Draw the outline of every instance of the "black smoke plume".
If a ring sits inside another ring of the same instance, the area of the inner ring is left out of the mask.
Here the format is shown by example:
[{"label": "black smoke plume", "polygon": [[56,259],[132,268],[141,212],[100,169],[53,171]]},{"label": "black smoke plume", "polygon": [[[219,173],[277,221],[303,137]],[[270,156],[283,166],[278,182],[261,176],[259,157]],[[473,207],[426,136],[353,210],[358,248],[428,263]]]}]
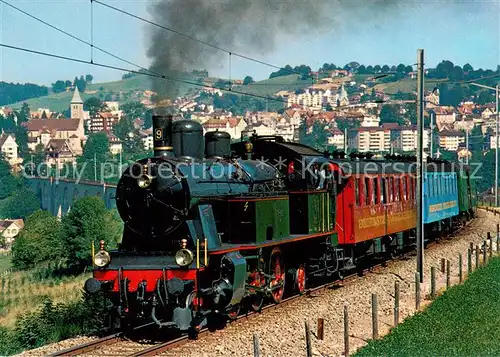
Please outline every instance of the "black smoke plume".
[{"label": "black smoke plume", "polygon": [[[396,2],[387,1],[319,0],[165,0],[152,4],[149,8],[153,21],[218,47],[244,54],[250,57],[264,58],[263,54],[267,53],[275,49],[278,42],[283,38],[297,36],[315,36],[347,23],[354,24],[360,13],[368,14],[372,21],[380,10],[395,6]],[[222,51],[160,28],[154,27],[150,35],[151,41],[147,55],[152,59],[151,71],[179,78],[186,78],[184,71],[190,72],[194,69],[212,69],[224,61],[228,62],[228,54]],[[182,89],[182,85],[171,81],[155,80],[154,89],[159,95],[159,99],[169,98],[174,99]],[[332,42],[332,53],[335,46]]]}]

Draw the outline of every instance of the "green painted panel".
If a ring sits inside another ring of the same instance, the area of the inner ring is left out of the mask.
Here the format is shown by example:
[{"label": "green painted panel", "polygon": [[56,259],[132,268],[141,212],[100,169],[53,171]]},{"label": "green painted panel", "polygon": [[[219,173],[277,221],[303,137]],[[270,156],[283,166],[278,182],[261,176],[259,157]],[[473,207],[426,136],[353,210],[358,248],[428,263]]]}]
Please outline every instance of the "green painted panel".
[{"label": "green painted panel", "polygon": [[256,242],[262,242],[268,240],[284,238],[290,235],[289,226],[289,200],[288,199],[268,200],[264,200],[255,202],[256,204],[256,222]]},{"label": "green painted panel", "polygon": [[329,197],[329,194],[326,192],[322,192],[318,193],[313,193],[308,195],[308,207],[309,229],[309,233],[325,232],[333,229],[333,225],[334,219],[332,201]]}]

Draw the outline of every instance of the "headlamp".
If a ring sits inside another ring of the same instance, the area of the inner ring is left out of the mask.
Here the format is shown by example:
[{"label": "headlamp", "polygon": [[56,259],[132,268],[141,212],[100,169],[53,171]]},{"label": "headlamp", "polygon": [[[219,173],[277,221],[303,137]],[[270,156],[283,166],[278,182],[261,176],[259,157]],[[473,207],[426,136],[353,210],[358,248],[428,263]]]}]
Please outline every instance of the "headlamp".
[{"label": "headlamp", "polygon": [[186,249],[183,248],[176,252],[175,256],[175,260],[178,265],[183,267],[189,265],[193,262],[194,258],[194,254],[190,250]]},{"label": "headlamp", "polygon": [[104,250],[101,250],[95,254],[94,257],[94,265],[98,267],[103,267],[109,264],[111,260],[111,258],[108,252]]},{"label": "headlamp", "polygon": [[153,179],[150,175],[142,175],[137,181],[138,186],[143,189],[144,189],[148,188],[151,184]]}]

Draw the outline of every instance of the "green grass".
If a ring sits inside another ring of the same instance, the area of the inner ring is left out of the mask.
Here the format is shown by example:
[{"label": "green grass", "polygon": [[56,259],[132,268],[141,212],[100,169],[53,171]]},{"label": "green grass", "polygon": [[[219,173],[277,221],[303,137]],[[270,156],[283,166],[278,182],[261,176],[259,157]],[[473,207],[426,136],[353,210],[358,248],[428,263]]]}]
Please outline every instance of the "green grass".
[{"label": "green grass", "polygon": [[463,285],[456,286],[447,291],[434,302],[424,311],[415,315],[400,325],[381,340],[372,341],[354,356],[360,357],[366,356],[469,356],[500,355],[500,258],[494,258],[488,266],[473,273]]},{"label": "green grass", "polygon": [[[387,94],[392,95],[390,94],[395,94],[399,91],[404,93],[408,93],[415,92],[417,83],[416,79],[404,78],[400,80],[395,82],[381,83],[374,86],[375,90],[380,90]],[[446,81],[444,80],[429,79],[424,82],[425,90],[431,90],[438,85],[440,81]]]},{"label": "green grass", "polygon": [[0,273],[2,273],[7,270],[11,268],[12,268],[11,256],[5,255],[0,255]]},{"label": "green grass", "polygon": [[253,84],[248,85],[244,86],[233,86],[233,89],[246,93],[257,95],[266,96],[273,96],[277,92],[284,90],[289,91],[294,91],[298,89],[303,89],[308,87],[312,85],[312,80],[309,78],[303,81],[299,75],[292,74],[292,75],[278,77],[270,79],[260,81]]},{"label": "green grass", "polygon": [[[99,83],[88,85],[86,91],[96,91],[98,92],[89,94],[81,93],[82,101],[94,96],[98,97],[101,92],[103,100],[107,94],[113,94],[119,96],[118,101],[123,102],[135,99],[134,94],[135,91],[151,90],[152,86],[151,80],[148,76],[139,75],[123,80]],[[35,110],[39,108],[48,108],[54,111],[62,111],[68,109],[73,95],[72,91],[68,92],[52,93],[47,96],[40,97],[29,99],[25,101],[19,102],[9,105],[9,107],[16,108],[20,108],[24,102],[25,102],[30,106],[31,110]]]}]

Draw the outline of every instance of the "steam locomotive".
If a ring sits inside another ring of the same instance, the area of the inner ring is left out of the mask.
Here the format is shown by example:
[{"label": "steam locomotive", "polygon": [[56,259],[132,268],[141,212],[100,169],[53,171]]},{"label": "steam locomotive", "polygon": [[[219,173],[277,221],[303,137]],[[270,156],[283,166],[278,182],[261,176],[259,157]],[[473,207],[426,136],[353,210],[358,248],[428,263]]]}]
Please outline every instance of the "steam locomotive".
[{"label": "steam locomotive", "polygon": [[[123,239],[116,251],[106,252],[104,241],[93,259],[96,269],[84,288],[89,293],[104,292],[111,303],[115,328],[147,321],[177,330],[195,332],[210,323],[212,317],[237,318],[241,308],[259,311],[266,300],[278,304],[288,293],[303,293],[314,280],[341,277],[349,270],[359,268],[374,258],[396,254],[414,245],[416,220],[414,171],[411,160],[392,158],[381,160],[360,157],[348,159],[328,152],[322,153],[304,145],[285,141],[279,137],[253,137],[248,141],[231,144],[229,133],[215,131],[204,134],[201,125],[191,120],[172,121],[171,116],[153,116],[154,156],[140,160],[126,169],[119,182],[116,195],[117,208],[125,224]],[[434,236],[473,215],[476,203],[475,188],[468,168],[441,164],[438,168],[429,166],[424,180],[425,202],[431,203],[425,211],[426,237]]]}]

